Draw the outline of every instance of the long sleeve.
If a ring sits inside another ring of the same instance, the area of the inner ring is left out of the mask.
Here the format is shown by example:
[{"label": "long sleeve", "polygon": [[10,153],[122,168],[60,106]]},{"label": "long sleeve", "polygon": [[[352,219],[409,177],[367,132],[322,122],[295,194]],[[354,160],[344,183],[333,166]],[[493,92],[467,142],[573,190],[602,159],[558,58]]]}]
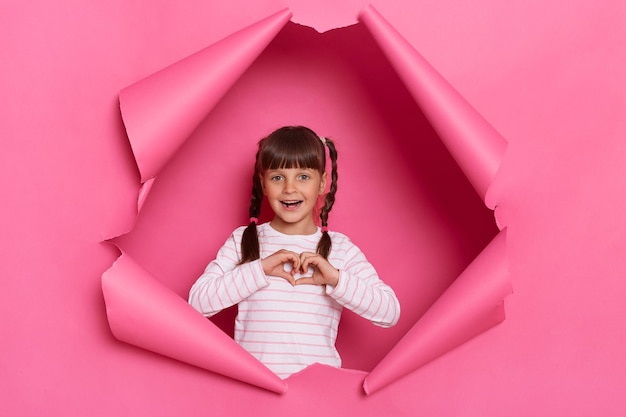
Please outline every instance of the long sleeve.
[{"label": "long sleeve", "polygon": [[[346,236],[338,232],[330,232],[333,246],[328,261],[341,272],[336,286],[302,285],[291,286],[285,279],[265,275],[259,259],[239,266],[241,240],[245,226],[235,230],[190,290],[189,304],[206,316],[211,316],[223,309],[235,304],[239,305],[234,334],[235,341],[281,377],[285,378],[313,363],[321,363],[332,366],[341,367],[341,358],[335,344],[343,306],[380,326],[387,327],[394,325],[399,319],[400,310],[398,301],[392,289],[383,282],[365,256]],[[257,226],[261,260],[283,248],[298,253],[315,251],[321,236],[321,231],[311,235],[286,235],[273,229],[268,222]],[[293,278],[298,279],[307,273],[297,272]]]},{"label": "long sleeve", "polygon": [[189,304],[204,315],[210,317],[223,309],[239,303],[260,289],[269,285],[269,281],[261,266],[260,260],[238,265],[239,257],[238,253],[239,243],[234,232],[220,249],[215,260],[209,263],[204,272],[193,285],[189,294]]},{"label": "long sleeve", "polygon": [[340,304],[377,325],[383,327],[391,327],[398,322],[400,315],[400,307],[399,302],[393,290],[379,278],[375,269],[367,260],[362,252],[354,245],[347,240],[339,243],[334,251],[339,251],[344,260],[344,264],[340,271],[339,281],[336,287],[328,286],[327,294],[333,298]]}]

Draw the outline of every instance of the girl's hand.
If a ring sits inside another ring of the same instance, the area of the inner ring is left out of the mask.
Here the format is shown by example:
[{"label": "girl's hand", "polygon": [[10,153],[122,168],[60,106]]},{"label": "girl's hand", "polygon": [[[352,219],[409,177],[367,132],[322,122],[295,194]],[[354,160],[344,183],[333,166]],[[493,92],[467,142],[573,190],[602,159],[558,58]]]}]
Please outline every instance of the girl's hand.
[{"label": "girl's hand", "polygon": [[[261,260],[261,264],[265,274],[282,278],[289,282],[291,285],[295,285],[296,281],[295,280],[294,275],[298,270],[300,266],[300,256],[294,252],[282,249]],[[290,264],[293,266],[291,271],[285,271],[284,266],[286,264]]]},{"label": "girl's hand", "polygon": [[311,266],[313,269],[313,275],[309,277],[304,277],[300,278],[296,281],[296,285],[327,285],[325,284],[336,286],[339,279],[339,271],[330,264],[327,259],[318,254],[310,252],[305,252],[300,255],[300,269],[304,274]]}]

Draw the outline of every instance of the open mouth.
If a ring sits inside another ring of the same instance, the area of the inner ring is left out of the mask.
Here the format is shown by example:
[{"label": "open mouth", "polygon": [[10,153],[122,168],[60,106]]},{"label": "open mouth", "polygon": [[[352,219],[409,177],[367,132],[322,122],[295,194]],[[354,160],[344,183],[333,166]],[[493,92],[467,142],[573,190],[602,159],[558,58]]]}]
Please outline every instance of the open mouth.
[{"label": "open mouth", "polygon": [[302,204],[302,200],[295,200],[293,201],[281,201],[281,203],[285,208],[290,209],[294,209],[298,207]]}]

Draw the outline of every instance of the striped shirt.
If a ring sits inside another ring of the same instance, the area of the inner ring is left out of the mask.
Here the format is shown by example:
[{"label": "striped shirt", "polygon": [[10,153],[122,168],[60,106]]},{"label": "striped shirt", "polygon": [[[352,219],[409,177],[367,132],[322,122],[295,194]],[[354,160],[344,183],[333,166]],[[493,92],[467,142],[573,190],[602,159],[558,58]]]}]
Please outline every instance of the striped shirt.
[{"label": "striped shirt", "polygon": [[[346,307],[377,325],[387,327],[395,325],[399,319],[400,309],[399,303],[392,289],[381,280],[362,252],[344,234],[329,231],[333,246],[328,260],[339,272],[339,282],[335,287],[328,285],[305,285],[293,286],[284,279],[265,275],[259,260],[237,266],[241,253],[241,239],[245,226],[235,230],[190,290],[189,303],[204,315],[210,317],[225,308],[238,304],[238,313],[235,324],[235,340],[243,347],[280,377],[285,378],[313,363],[319,363],[340,367],[341,359],[335,347],[335,342],[342,309]],[[314,235],[286,235],[275,230],[267,222],[257,227],[262,259],[284,248],[297,253],[314,252],[321,235],[319,228]],[[295,279],[312,274],[296,273]]]}]

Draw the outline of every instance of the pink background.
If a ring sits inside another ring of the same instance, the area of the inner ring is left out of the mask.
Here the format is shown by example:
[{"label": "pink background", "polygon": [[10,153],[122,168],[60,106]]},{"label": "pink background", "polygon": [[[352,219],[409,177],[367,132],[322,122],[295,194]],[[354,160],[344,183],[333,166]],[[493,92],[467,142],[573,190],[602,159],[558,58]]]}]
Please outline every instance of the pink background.
[{"label": "pink background", "polygon": [[[130,230],[135,223],[138,174],[120,116],[117,98],[119,90],[161,68],[289,5],[294,21],[323,30],[353,24],[364,2],[238,2],[222,3],[128,2],[116,0],[93,5],[67,1],[5,4],[0,15],[3,108],[0,127],[0,170],[2,234],[1,290],[0,412],[10,415],[248,415],[266,409],[269,416],[359,413],[363,415],[623,415],[626,409],[622,394],[626,380],[625,267],[626,240],[623,160],[626,156],[624,113],[625,13],[620,1],[552,1],[512,5],[494,1],[417,3],[397,1],[373,4],[510,143],[494,185],[499,223],[506,226],[513,293],[506,301],[507,321],[368,398],[362,395],[361,380],[439,294],[496,232],[492,216],[465,181],[361,25],[320,35],[290,22],[160,174],[133,230],[117,243],[182,296],[231,229],[245,220],[250,165],[254,141],[275,124],[304,123],[340,141],[342,186],[330,223],[356,240],[399,295],[404,315],[397,328],[381,331],[346,314],[339,344],[347,371],[315,367],[289,379],[289,392],[282,397],[118,342],[109,332],[99,279],[119,252],[101,240]],[[401,249],[371,237],[387,237],[391,227]],[[364,212],[356,219],[355,206]]]}]

